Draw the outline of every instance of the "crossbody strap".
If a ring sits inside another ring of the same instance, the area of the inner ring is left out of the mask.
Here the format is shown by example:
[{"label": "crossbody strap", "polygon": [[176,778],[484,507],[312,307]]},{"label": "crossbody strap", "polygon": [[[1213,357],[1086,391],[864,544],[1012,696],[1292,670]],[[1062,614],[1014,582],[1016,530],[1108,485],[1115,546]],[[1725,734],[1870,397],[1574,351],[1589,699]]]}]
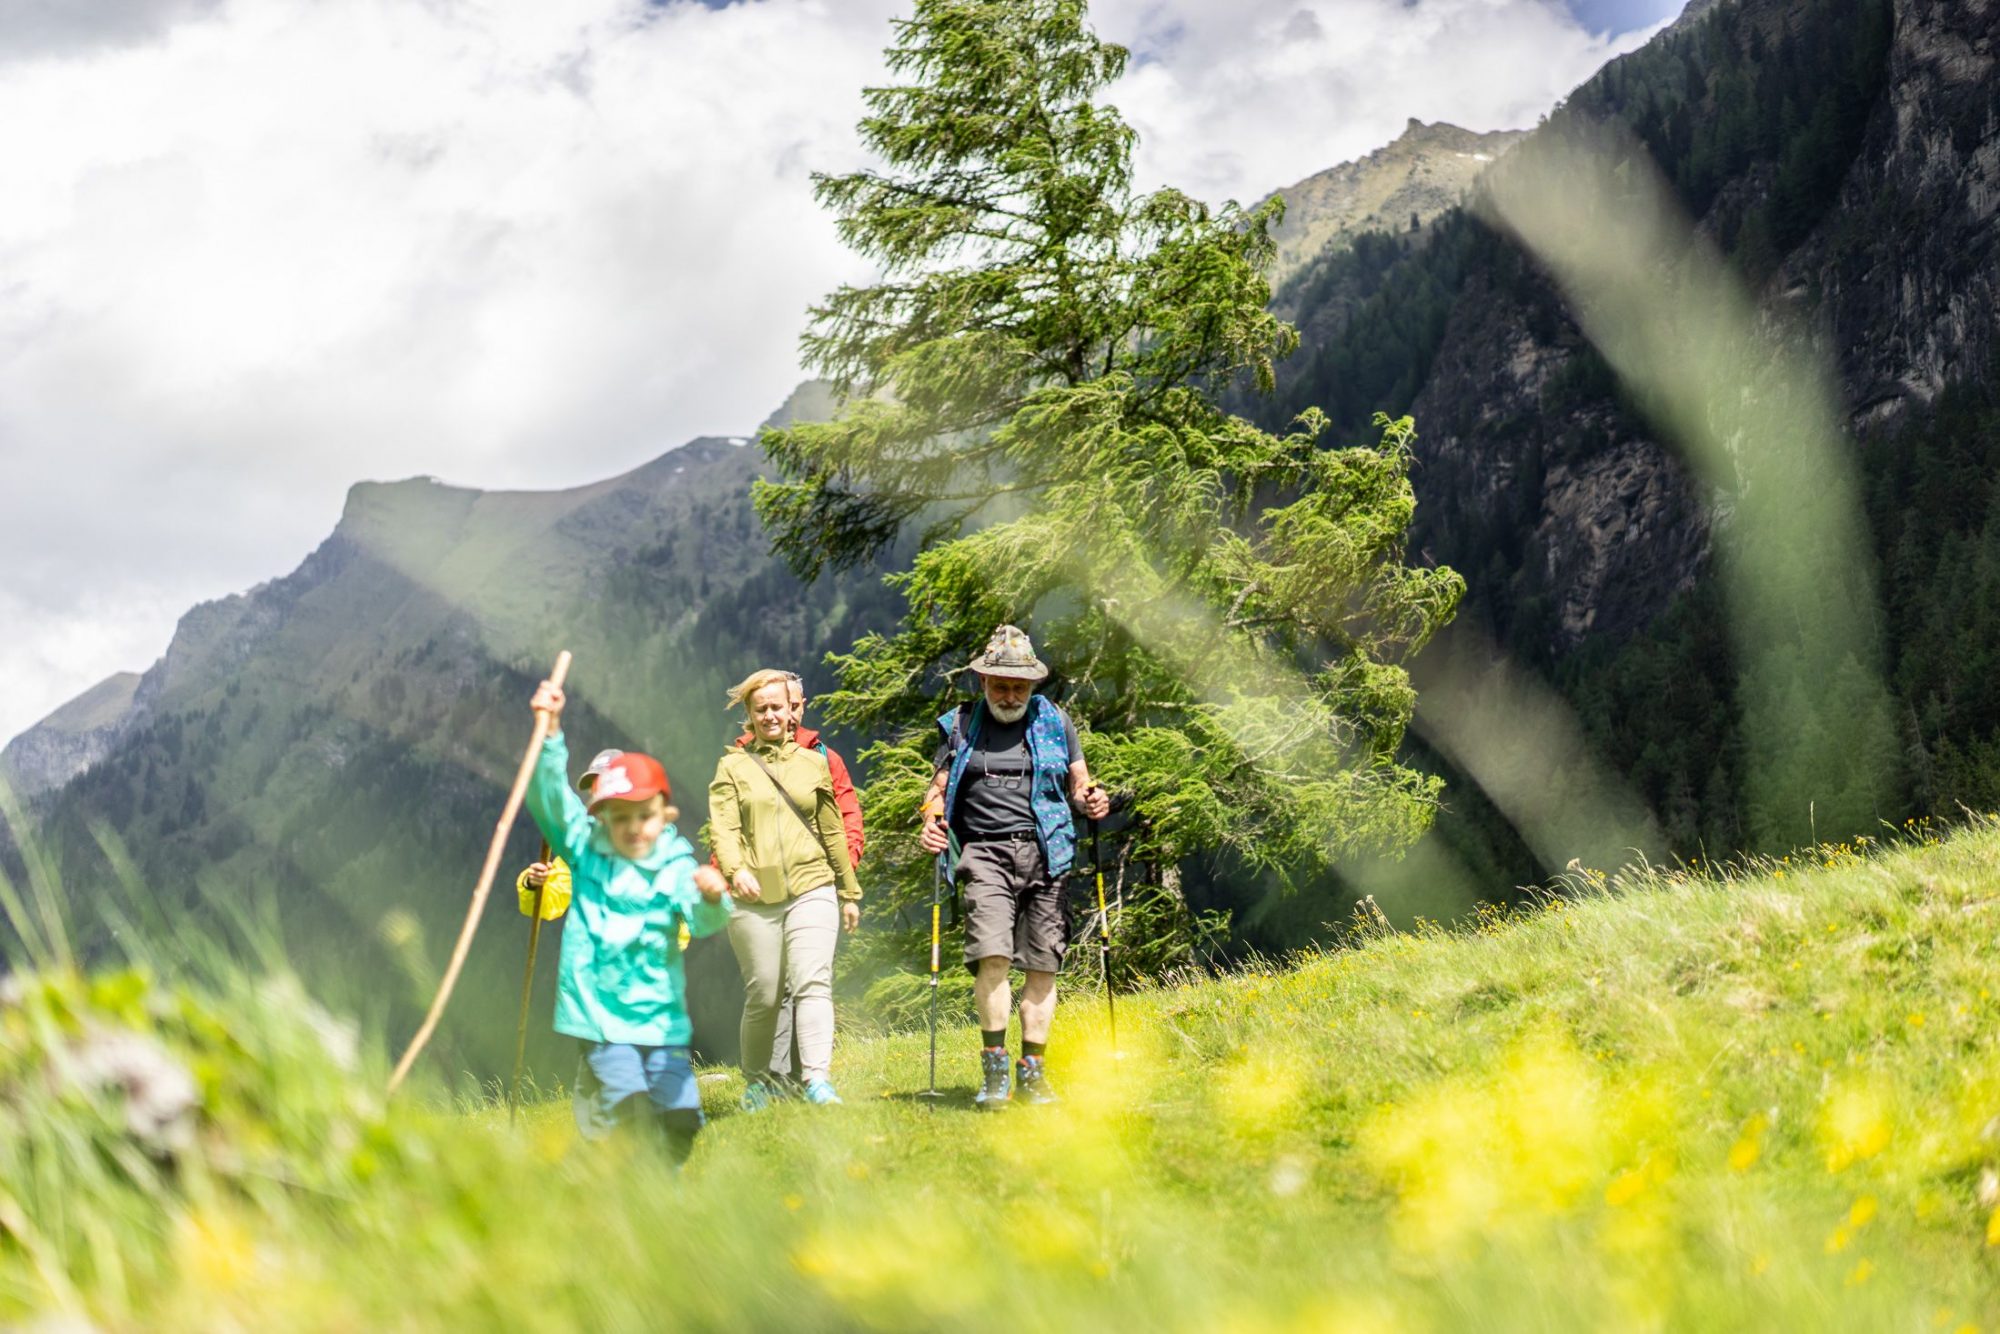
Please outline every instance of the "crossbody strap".
[{"label": "crossbody strap", "polygon": [[784,788],[774,773],[760,756],[746,748],[745,752],[765,775],[769,780],[786,806],[817,840],[821,837],[819,828],[815,820],[809,817],[805,813]]}]

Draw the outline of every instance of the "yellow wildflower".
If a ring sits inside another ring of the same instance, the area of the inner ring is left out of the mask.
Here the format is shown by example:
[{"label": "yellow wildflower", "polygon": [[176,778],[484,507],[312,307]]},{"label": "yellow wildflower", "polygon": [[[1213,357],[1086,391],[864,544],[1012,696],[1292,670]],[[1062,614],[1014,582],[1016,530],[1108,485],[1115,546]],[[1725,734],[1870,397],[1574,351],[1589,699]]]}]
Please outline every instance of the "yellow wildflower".
[{"label": "yellow wildflower", "polygon": [[1728,1157],[1728,1164],[1732,1171],[1745,1172],[1758,1161],[1761,1151],[1761,1139],[1768,1126],[1768,1118],[1761,1112],[1752,1116],[1745,1124]]},{"label": "yellow wildflower", "polygon": [[1623,1206],[1637,1198],[1644,1190],[1647,1183],[1646,1174],[1643,1169],[1632,1169],[1620,1174],[1611,1181],[1605,1191],[1606,1203],[1615,1206]]},{"label": "yellow wildflower", "polygon": [[1822,1114],[1821,1137],[1825,1150],[1828,1171],[1837,1173],[1857,1162],[1875,1157],[1889,1145],[1892,1128],[1882,1096],[1872,1085],[1849,1083],[1837,1089],[1830,1098]]}]

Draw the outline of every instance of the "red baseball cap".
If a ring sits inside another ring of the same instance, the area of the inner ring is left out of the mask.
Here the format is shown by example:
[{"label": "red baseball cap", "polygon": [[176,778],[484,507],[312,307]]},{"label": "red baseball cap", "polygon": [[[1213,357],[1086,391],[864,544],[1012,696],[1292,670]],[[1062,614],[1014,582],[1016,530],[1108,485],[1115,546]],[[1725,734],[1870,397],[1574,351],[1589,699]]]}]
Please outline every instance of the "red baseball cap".
[{"label": "red baseball cap", "polygon": [[644,801],[656,795],[670,798],[670,786],[667,775],[658,761],[647,755],[635,752],[622,752],[598,773],[590,794],[589,810],[593,813],[605,802],[611,800]]}]

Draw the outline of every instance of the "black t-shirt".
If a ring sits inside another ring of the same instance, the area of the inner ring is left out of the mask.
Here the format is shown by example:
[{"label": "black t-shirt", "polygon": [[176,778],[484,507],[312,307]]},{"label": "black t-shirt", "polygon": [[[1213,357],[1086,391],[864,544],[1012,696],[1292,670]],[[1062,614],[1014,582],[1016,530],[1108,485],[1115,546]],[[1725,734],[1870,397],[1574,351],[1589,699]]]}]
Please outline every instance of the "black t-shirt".
[{"label": "black t-shirt", "polygon": [[[1012,724],[1000,723],[988,710],[974,737],[970,735],[971,719],[967,719],[968,739],[972,749],[959,789],[956,808],[951,814],[951,825],[961,840],[1030,831],[1036,829],[1032,805],[1032,762],[1026,740],[1027,714]],[[1065,713],[1055,708],[1066,738],[1069,763],[1074,764],[1083,759],[1078,738]],[[949,740],[939,747],[936,766],[947,771],[952,759]]]}]

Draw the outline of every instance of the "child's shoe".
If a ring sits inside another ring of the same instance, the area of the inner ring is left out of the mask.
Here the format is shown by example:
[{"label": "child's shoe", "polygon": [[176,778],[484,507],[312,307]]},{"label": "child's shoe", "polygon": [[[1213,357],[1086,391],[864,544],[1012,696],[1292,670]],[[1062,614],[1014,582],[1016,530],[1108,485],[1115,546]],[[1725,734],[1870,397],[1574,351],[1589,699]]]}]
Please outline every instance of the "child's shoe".
[{"label": "child's shoe", "polygon": [[816,1105],[842,1105],[842,1100],[829,1081],[823,1078],[817,1078],[807,1082],[803,1095],[806,1102]]}]

